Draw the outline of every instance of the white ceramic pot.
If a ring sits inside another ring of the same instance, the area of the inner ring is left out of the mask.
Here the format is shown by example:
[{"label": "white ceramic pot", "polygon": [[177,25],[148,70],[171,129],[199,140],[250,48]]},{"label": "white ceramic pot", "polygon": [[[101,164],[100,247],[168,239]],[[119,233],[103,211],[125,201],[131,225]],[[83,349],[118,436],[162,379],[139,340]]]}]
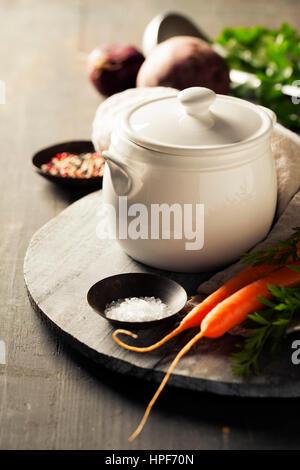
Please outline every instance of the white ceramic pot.
[{"label": "white ceramic pot", "polygon": [[[115,227],[118,240],[123,249],[135,259],[148,265],[167,270],[187,272],[211,270],[233,261],[267,235],[275,213],[277,193],[275,168],[270,145],[270,135],[274,121],[272,112],[248,102],[228,96],[216,95],[210,90],[196,87],[166,97],[147,101],[129,110],[123,117],[118,127],[113,131],[109,151],[104,153],[106,160],[103,185],[105,202],[114,208],[117,218],[115,223],[114,211],[109,211],[110,225]],[[153,226],[152,209],[156,213],[163,203],[167,213],[172,204],[176,215],[163,229],[160,224],[158,238]],[[148,219],[139,216],[139,207],[134,204],[142,204],[148,211]],[[197,227],[196,235],[189,232]],[[125,202],[130,215],[126,214]]]}]

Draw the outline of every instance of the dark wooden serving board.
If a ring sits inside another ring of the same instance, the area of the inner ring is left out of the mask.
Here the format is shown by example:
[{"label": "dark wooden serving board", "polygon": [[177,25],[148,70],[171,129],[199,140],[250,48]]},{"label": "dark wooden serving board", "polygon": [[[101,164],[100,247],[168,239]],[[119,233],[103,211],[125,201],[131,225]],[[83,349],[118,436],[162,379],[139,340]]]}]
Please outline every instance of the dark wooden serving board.
[{"label": "dark wooden serving board", "polygon": [[[102,208],[102,192],[98,191],[87,196],[74,203],[40,229],[33,237],[27,251],[24,264],[25,281],[33,306],[39,311],[80,351],[94,360],[112,369],[128,376],[132,375],[159,382],[176,352],[195,331],[184,333],[159,350],[144,354],[130,352],[118,346],[112,339],[113,326],[91,309],[86,300],[88,289],[97,281],[113,274],[129,272],[159,272],[169,276],[182,284],[190,295],[194,294],[198,285],[208,276],[200,274],[167,273],[152,269],[134,261],[123,252],[114,240],[99,239],[97,233],[101,232],[106,223]],[[238,341],[234,336],[227,335],[223,338],[216,340],[203,340],[186,356],[180,361],[169,383],[180,387],[229,395],[260,397],[300,397],[300,366],[294,366],[291,361],[291,336],[287,341],[281,354],[275,357],[264,357],[264,371],[262,375],[246,380],[232,376],[228,355]],[[138,344],[150,344],[165,333],[158,328],[139,332]]]}]

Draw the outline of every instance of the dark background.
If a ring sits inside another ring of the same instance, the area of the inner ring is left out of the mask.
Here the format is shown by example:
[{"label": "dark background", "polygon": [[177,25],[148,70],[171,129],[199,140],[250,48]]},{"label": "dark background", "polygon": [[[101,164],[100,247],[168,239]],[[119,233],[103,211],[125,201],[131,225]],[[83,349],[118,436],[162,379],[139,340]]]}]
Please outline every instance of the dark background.
[{"label": "dark background", "polygon": [[300,30],[300,5],[298,0],[253,0],[248,2],[235,0],[202,1],[142,0],[0,0],[0,79],[6,81],[7,103],[0,106],[0,340],[5,340],[7,349],[7,365],[0,365],[0,449],[286,449],[299,448],[299,400],[243,400],[168,389],[161,396],[141,436],[131,445],[126,440],[135,428],[156,386],[118,375],[92,364],[65,345],[42,321],[30,306],[25,289],[22,270],[24,255],[30,239],[35,231],[75,199],[75,195],[56,188],[33,172],[30,163],[31,155],[40,148],[63,140],[90,138],[92,118],[101,98],[88,82],[85,69],[86,54],[98,43],[118,40],[140,45],[144,28],[153,16],[162,11],[172,10],[186,13],[196,21],[210,37],[215,37],[224,26],[253,25],[260,23],[269,27],[277,27],[285,20]]}]

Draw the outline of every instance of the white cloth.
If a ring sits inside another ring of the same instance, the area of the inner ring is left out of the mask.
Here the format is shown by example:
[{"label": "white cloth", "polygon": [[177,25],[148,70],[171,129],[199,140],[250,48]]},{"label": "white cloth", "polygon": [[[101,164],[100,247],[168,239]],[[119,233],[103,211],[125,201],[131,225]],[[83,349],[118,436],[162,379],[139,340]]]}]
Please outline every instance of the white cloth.
[{"label": "white cloth", "polygon": [[[276,124],[271,138],[272,150],[276,165],[278,188],[278,202],[274,225],[265,239],[250,250],[250,252],[260,250],[274,245],[279,240],[287,239],[291,235],[293,227],[300,227],[300,137],[283,126]],[[214,275],[206,282],[202,283],[198,289],[198,293],[207,295],[211,293],[236,274],[246,267],[239,261]]]}]

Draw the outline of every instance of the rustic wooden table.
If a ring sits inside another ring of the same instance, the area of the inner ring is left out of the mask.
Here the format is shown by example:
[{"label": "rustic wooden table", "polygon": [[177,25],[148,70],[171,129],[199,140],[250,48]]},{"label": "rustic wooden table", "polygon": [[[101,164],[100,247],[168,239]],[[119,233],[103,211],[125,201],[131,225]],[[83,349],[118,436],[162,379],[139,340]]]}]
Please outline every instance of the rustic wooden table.
[{"label": "rustic wooden table", "polygon": [[[92,118],[100,99],[87,80],[85,70],[86,54],[99,42],[118,40],[140,44],[143,31],[148,21],[163,8],[160,0],[63,0],[0,1],[1,28],[0,39],[0,79],[6,83],[6,104],[0,105],[1,196],[0,201],[0,341],[6,344],[6,364],[0,364],[0,449],[254,449],[299,448],[298,400],[244,400],[187,392],[170,388],[161,396],[142,435],[132,444],[128,444],[127,438],[138,422],[155,387],[141,381],[125,378],[93,364],[66,345],[43,322],[30,306],[23,281],[23,258],[31,236],[42,225],[79,196],[57,188],[33,173],[30,164],[31,153],[44,146],[70,139],[89,138]],[[299,0],[272,1],[254,0],[247,3],[236,0],[206,2],[202,0],[185,0],[184,11],[197,21],[211,36],[218,34],[224,25],[250,25],[261,23],[274,28],[284,19],[300,29]],[[164,0],[163,10],[183,11],[181,0]]]}]

